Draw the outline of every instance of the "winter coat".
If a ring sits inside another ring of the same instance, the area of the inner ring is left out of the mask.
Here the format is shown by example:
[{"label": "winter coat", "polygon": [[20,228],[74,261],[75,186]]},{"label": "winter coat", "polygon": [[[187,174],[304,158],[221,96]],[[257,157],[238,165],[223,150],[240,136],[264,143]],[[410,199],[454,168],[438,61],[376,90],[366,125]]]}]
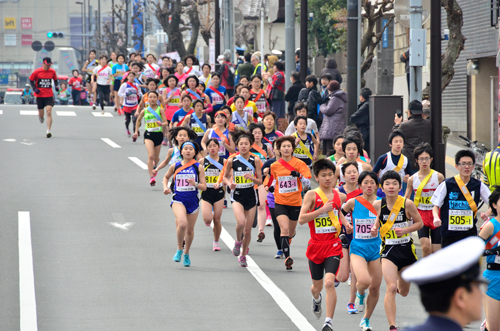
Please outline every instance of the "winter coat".
[{"label": "winter coat", "polygon": [[393,130],[398,130],[404,133],[405,137],[405,141],[402,153],[408,158],[411,163],[411,168],[414,170],[418,169],[418,165],[415,160],[413,155],[415,147],[416,147],[421,143],[427,143],[431,144],[432,130],[432,124],[429,120],[423,119],[422,115],[411,115],[407,122],[406,120],[400,124],[394,125]]},{"label": "winter coat", "polygon": [[318,112],[317,114],[318,105],[321,104],[321,96],[315,85],[311,88],[303,88],[299,93],[298,101],[302,101],[307,103],[308,107],[308,113],[307,117],[312,119],[316,122],[318,127],[322,126],[321,125],[321,115],[318,119]]},{"label": "winter coat", "polygon": [[319,77],[322,77],[323,74],[330,74],[332,77],[332,79],[338,81],[340,85],[342,82],[342,77],[340,72],[337,68],[337,64],[335,59],[329,59],[326,66],[321,72]]},{"label": "winter coat", "polygon": [[367,100],[362,103],[358,105],[358,109],[355,113],[351,115],[350,119],[351,123],[355,124],[357,126],[363,137],[364,143],[364,148],[368,153],[370,148],[369,143],[370,143],[369,134],[369,126],[370,128],[369,119],[369,101]]},{"label": "winter coat", "polygon": [[319,110],[324,114],[323,121],[321,127],[319,131],[319,136],[321,140],[326,139],[332,139],[338,135],[342,134],[346,126],[346,117],[347,109],[346,105],[347,101],[347,92],[340,90],[338,90],[329,94],[328,102],[321,105]]}]

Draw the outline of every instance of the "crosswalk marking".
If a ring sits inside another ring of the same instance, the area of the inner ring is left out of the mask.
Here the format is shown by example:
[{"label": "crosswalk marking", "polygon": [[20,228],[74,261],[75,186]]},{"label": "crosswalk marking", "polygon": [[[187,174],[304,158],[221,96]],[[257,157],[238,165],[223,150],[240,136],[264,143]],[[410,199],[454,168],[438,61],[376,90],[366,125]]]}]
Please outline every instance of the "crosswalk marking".
[{"label": "crosswalk marking", "polygon": [[20,115],[39,115],[39,112],[36,110],[20,110]]},{"label": "crosswalk marking", "polygon": [[92,114],[96,117],[113,117],[112,113],[106,112],[104,114],[101,112],[92,112]]},{"label": "crosswalk marking", "polygon": [[0,110],[0,115],[4,114],[3,113],[3,110]]},{"label": "crosswalk marking", "polygon": [[77,114],[73,111],[56,111],[56,114],[59,116],[77,116]]}]

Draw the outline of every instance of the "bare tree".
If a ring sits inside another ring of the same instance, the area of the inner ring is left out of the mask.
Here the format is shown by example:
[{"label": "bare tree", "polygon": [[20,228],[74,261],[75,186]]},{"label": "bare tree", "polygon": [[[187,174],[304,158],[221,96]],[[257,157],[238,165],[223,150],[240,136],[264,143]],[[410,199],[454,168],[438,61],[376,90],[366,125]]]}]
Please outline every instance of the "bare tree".
[{"label": "bare tree", "polygon": [[[107,51],[108,55],[112,52],[127,54],[127,37],[125,31],[127,24],[127,20],[126,3],[123,1],[117,4],[112,9],[112,14],[115,18],[115,28],[113,33],[112,20],[105,22],[102,26],[102,35],[97,34],[94,36],[99,50]],[[132,17],[132,21],[139,14],[137,13]]]},{"label": "bare tree", "polygon": [[463,18],[463,12],[456,0],[441,0],[441,5],[445,10],[447,14],[447,24],[449,31],[449,41],[443,57],[442,55],[442,92],[447,87],[453,78],[455,73],[454,65],[462,50],[463,50],[466,39],[462,34]]}]

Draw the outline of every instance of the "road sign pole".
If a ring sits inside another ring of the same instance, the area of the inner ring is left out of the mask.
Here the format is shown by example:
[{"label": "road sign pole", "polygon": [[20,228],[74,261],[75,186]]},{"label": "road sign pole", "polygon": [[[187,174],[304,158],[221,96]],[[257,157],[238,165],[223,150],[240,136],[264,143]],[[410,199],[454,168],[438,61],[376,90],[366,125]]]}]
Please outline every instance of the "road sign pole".
[{"label": "road sign pole", "polygon": [[422,101],[422,68],[425,64],[426,60],[426,33],[425,29],[422,29],[422,14],[423,10],[422,5],[422,0],[410,0],[410,60],[409,58],[410,66],[410,101],[415,100]]}]

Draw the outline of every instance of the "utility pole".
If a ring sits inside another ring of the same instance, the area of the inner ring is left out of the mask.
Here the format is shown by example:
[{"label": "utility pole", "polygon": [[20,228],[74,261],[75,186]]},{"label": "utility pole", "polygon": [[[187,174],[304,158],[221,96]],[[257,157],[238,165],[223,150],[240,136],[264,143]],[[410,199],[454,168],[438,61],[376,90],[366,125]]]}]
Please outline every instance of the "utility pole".
[{"label": "utility pole", "polygon": [[129,48],[131,44],[131,32],[130,34],[131,26],[131,0],[126,0],[126,26],[125,30],[126,36],[126,48]]},{"label": "utility pole", "polygon": [[114,0],[112,0],[112,14],[111,12],[112,16],[112,32],[114,35],[115,31],[115,20],[114,9],[115,5],[114,4]]},{"label": "utility pole", "polygon": [[285,1],[285,61],[286,71],[285,69],[286,83],[286,89],[288,90],[291,85],[290,77],[292,73],[295,69],[294,63],[295,43],[295,14],[294,1]]},{"label": "utility pole", "polygon": [[[264,70],[265,66],[264,53],[264,26],[265,10],[265,6],[264,1],[261,1],[261,12],[260,10],[261,16],[261,39],[260,37],[261,51],[261,76],[263,77]],[[268,68],[267,68],[268,70],[270,69]]]},{"label": "utility pole", "polygon": [[301,80],[304,84],[307,74],[307,69],[308,49],[308,45],[307,41],[308,37],[308,4],[307,0],[301,0],[300,15],[301,24],[300,29],[300,74]]},{"label": "utility pole", "polygon": [[349,124],[351,115],[356,112],[358,101],[358,71],[360,55],[358,45],[359,33],[358,29],[359,15],[359,0],[348,0],[347,5],[347,81],[348,109],[347,124]]},{"label": "utility pole", "polygon": [[434,169],[445,175],[445,147],[443,142],[442,123],[442,112],[441,77],[442,66],[441,61],[441,1],[431,1],[431,21],[430,34],[431,38],[430,43],[430,97],[431,108],[432,114],[431,119],[433,127],[432,140],[432,145],[434,152]]},{"label": "utility pole", "polygon": [[[219,55],[221,50],[220,35],[220,30],[221,32],[220,25],[220,8],[219,1],[217,0],[215,2],[215,54],[215,59]],[[215,72],[215,68],[211,68],[214,70]]]},{"label": "utility pole", "polygon": [[422,0],[410,0],[410,57],[409,61],[410,67],[410,101],[415,100],[422,101],[422,68],[426,63],[426,33],[425,29],[422,29],[422,14],[423,10],[422,5]]}]

